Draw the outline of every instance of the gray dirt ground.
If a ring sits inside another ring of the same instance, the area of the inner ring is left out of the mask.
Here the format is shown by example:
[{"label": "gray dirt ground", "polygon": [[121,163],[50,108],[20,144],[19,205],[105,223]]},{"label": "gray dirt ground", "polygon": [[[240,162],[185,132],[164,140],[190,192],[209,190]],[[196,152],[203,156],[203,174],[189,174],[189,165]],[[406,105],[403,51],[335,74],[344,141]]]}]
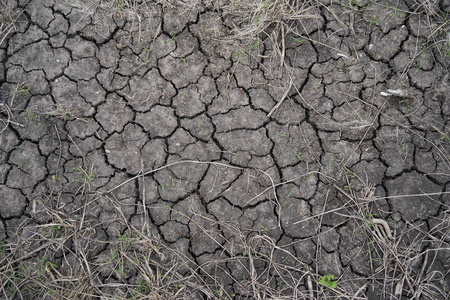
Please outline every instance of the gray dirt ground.
[{"label": "gray dirt ground", "polygon": [[[450,6],[448,1],[435,2],[436,11],[445,13],[434,18],[416,1],[340,1],[318,0],[312,9],[291,25],[291,32],[284,36],[284,53],[276,53],[274,43],[262,36],[245,37],[248,42],[219,39],[233,34],[233,26],[245,27],[217,1],[205,1],[189,6],[149,3],[140,18],[130,13],[78,5],[82,1],[43,0],[2,2],[17,17],[15,28],[0,44],[0,96],[3,123],[0,150],[0,238],[3,256],[14,262],[10,268],[22,268],[44,261],[43,280],[51,280],[57,289],[65,284],[55,279],[84,271],[92,285],[85,299],[131,298],[133,294],[120,284],[139,285],[141,278],[135,266],[104,267],[114,261],[118,244],[128,249],[136,246],[119,244],[137,232],[160,243],[170,255],[154,255],[162,266],[173,257],[179,262],[176,273],[211,287],[212,294],[195,285],[189,286],[192,299],[295,299],[339,297],[343,299],[393,299],[448,299],[450,284],[450,194],[450,92],[449,63],[450,49],[448,19],[438,23]],[[34,286],[30,290],[3,280],[1,299],[58,299]],[[317,283],[320,276],[334,274],[338,286],[333,289]],[[403,95],[382,96],[389,89],[401,89]],[[268,116],[281,98],[285,101]],[[383,232],[383,220],[390,227]]]}]

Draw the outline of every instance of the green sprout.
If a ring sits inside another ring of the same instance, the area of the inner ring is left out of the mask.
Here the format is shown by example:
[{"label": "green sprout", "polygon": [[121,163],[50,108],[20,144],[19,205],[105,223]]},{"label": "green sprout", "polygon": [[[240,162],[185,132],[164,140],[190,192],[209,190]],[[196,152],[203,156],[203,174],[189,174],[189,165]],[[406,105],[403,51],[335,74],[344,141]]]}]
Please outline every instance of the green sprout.
[{"label": "green sprout", "polygon": [[329,169],[333,168],[332,167],[333,160],[334,158],[334,154],[332,154],[329,160],[328,165]]},{"label": "green sprout", "polygon": [[76,180],[74,181],[78,182],[82,182],[83,180],[91,182],[95,177],[95,173],[94,172],[89,170],[84,170],[81,166],[77,166],[73,168],[74,171],[79,172],[83,174],[84,178]]},{"label": "green sprout", "polygon": [[37,119],[37,117],[31,110],[27,110],[23,112],[22,115],[24,119],[24,122],[27,123],[31,122],[32,120]]},{"label": "green sprout", "polygon": [[168,43],[171,44],[175,42],[175,40],[176,34],[173,34],[170,39]]},{"label": "green sprout", "polygon": [[258,227],[259,227],[266,231],[269,231],[269,229],[262,225],[258,225]]},{"label": "green sprout", "polygon": [[328,274],[324,276],[318,278],[319,283],[325,286],[333,289],[337,287],[337,283],[338,282],[334,281],[335,277],[333,274]]},{"label": "green sprout", "polygon": [[372,25],[376,24],[378,20],[377,21],[377,17],[376,15],[372,15],[372,17],[370,21],[369,22],[369,29],[370,29]]},{"label": "green sprout", "polygon": [[302,159],[300,155],[294,150],[293,151],[295,155],[301,163]]},{"label": "green sprout", "polygon": [[142,49],[143,47],[143,50],[141,54],[141,59],[143,63],[146,63],[148,61],[149,57],[149,47],[145,47],[141,46]]},{"label": "green sprout", "polygon": [[345,166],[344,165],[343,169],[345,173],[348,178],[354,178],[356,177],[355,173],[354,173],[349,169]]},{"label": "green sprout", "polygon": [[257,39],[253,45],[251,46],[251,50],[255,50],[259,48],[261,41],[260,37],[259,39],[258,37]]},{"label": "green sprout", "polygon": [[300,39],[293,37],[292,38],[293,40],[298,43],[302,43],[308,41],[307,39]]},{"label": "green sprout", "polygon": [[288,204],[289,203],[289,199],[292,194],[294,191],[296,187],[295,186],[293,187],[292,188],[288,194],[286,200],[283,204],[284,205]]},{"label": "green sprout", "polygon": [[25,82],[21,82],[23,83],[18,83],[16,87],[13,90],[14,94],[17,95],[22,96],[31,94],[30,93],[30,89],[27,87]]},{"label": "green sprout", "polygon": [[450,141],[450,137],[449,134],[447,134],[443,135],[443,136],[438,139],[441,140],[448,142]]},{"label": "green sprout", "polygon": [[348,7],[352,9],[357,9],[356,2],[356,0],[350,0],[347,2],[348,3],[344,5],[344,8],[347,8]]}]

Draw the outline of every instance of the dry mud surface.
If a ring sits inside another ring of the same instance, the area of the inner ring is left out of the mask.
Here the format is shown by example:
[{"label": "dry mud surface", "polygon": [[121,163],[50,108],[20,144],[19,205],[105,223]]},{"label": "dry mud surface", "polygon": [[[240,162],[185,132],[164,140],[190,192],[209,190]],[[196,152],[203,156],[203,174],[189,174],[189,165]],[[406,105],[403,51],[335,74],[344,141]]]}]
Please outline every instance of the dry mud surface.
[{"label": "dry mud surface", "polygon": [[[279,31],[275,23],[265,29],[268,35],[248,35],[239,41],[237,32],[258,19],[241,20],[224,0],[193,3],[146,3],[134,10],[100,7],[75,1],[48,0],[2,1],[5,25],[8,11],[15,18],[14,29],[2,36],[0,74],[2,127],[0,151],[0,185],[1,299],[159,299],[150,285],[155,276],[166,285],[166,299],[396,299],[448,299],[450,286],[449,213],[450,198],[449,123],[450,110],[448,0],[431,2],[428,9],[421,1],[318,1],[310,4],[304,14]],[[323,275],[335,275],[327,284]]]}]

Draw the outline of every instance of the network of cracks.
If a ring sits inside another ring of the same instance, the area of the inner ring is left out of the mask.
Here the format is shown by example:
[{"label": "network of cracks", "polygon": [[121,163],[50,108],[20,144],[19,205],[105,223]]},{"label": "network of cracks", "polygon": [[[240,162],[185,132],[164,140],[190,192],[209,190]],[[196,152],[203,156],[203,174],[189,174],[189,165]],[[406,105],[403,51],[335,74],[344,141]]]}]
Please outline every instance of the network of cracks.
[{"label": "network of cracks", "polygon": [[[4,35],[0,49],[0,77],[2,124],[0,152],[0,236],[3,261],[13,262],[2,273],[24,271],[51,280],[82,273],[93,286],[87,295],[127,296],[152,293],[143,289],[134,292],[144,280],[140,261],[149,253],[149,271],[174,269],[169,286],[178,289],[175,277],[192,281],[183,292],[193,299],[302,299],[338,296],[357,299],[399,299],[403,297],[422,299],[445,299],[450,288],[449,213],[450,193],[449,127],[450,97],[448,28],[435,21],[416,1],[318,1],[305,4],[308,13],[286,24],[286,33],[276,35],[277,25],[266,27],[266,33],[240,40],[224,38],[251,24],[225,9],[227,2],[205,1],[189,5],[141,1],[128,9],[114,10],[112,1],[102,6],[80,1],[41,0],[35,1],[4,1],[2,10],[14,17],[13,30]],[[47,300],[37,287],[27,291],[14,288],[11,280],[3,279],[2,293],[12,299],[35,295]],[[448,11],[448,4],[442,0],[435,11]],[[137,256],[126,261],[126,252]],[[211,293],[198,286],[211,286]]]}]

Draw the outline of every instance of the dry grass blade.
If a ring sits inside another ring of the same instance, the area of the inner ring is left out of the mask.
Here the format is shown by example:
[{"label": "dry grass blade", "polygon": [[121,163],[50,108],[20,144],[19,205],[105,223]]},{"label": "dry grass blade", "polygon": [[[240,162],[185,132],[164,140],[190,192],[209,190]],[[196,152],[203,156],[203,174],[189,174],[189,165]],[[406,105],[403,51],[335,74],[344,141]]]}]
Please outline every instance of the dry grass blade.
[{"label": "dry grass blade", "polygon": [[243,44],[245,48],[256,40],[256,45],[267,40],[271,43],[273,51],[272,56],[278,56],[281,62],[280,66],[284,68],[285,42],[285,37],[298,25],[298,21],[302,19],[314,18],[318,17],[307,13],[318,5],[313,1],[283,0],[265,1],[261,0],[253,1],[245,1],[229,0],[222,8],[225,16],[231,16],[232,27],[234,27],[228,35],[220,38],[224,40],[230,40],[234,41],[238,40]]},{"label": "dry grass blade", "polygon": [[15,29],[15,24],[14,24],[19,16],[21,15],[22,11],[16,12],[11,4],[6,0],[1,0],[0,3],[0,47],[6,39]]},{"label": "dry grass blade", "polygon": [[293,85],[293,84],[292,80],[291,80],[288,87],[283,95],[279,101],[272,109],[267,115],[267,117],[270,117],[283,102],[287,96],[291,89]]},{"label": "dry grass blade", "polygon": [[306,1],[292,1],[286,0],[264,1],[260,0],[256,1],[242,1],[230,0],[227,5],[223,7],[224,13],[236,16],[240,19],[240,23],[236,24],[231,36],[227,38],[234,39],[241,39],[250,37],[254,38],[254,37],[266,32],[269,27],[273,25],[284,24],[305,17],[305,13],[309,11],[312,6],[310,2]]}]

